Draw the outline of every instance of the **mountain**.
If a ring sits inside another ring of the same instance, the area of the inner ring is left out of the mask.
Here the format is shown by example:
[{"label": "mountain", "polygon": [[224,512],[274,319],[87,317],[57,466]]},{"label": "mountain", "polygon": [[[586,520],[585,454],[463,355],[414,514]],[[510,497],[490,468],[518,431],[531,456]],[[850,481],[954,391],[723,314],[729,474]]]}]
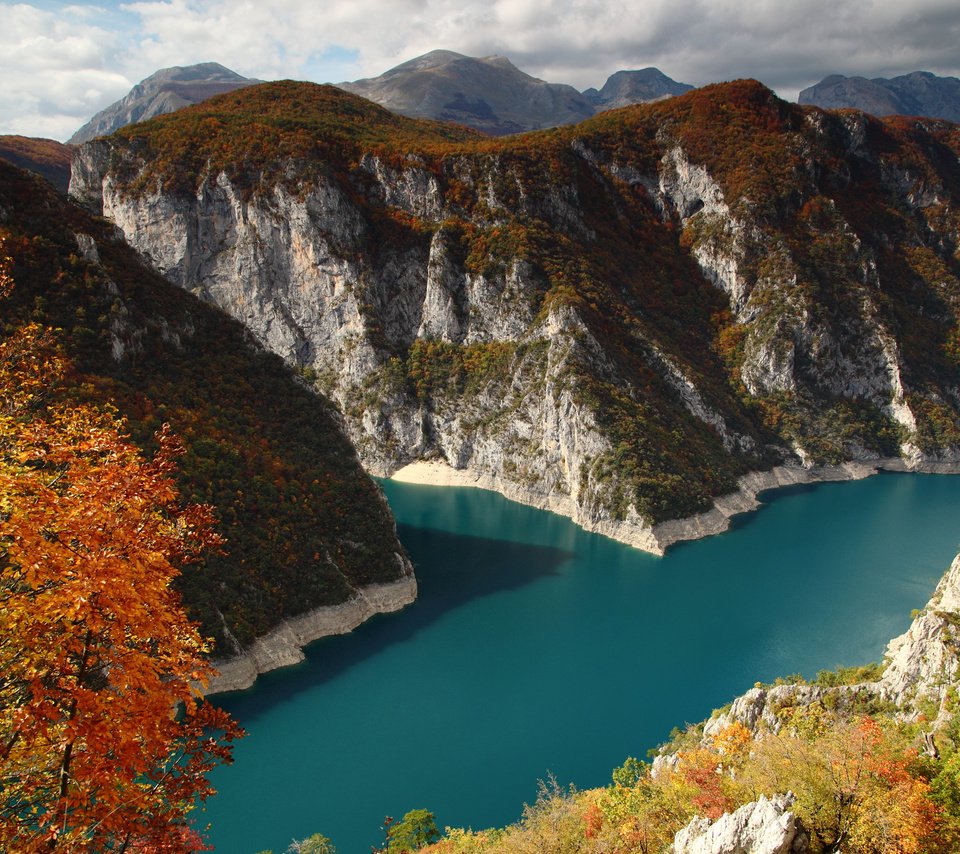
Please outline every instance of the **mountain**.
[{"label": "mountain", "polygon": [[857,108],[878,116],[899,115],[923,116],[946,119],[955,122],[960,121],[960,79],[952,77],[940,77],[928,72],[919,71],[889,79],[881,78],[845,77],[838,75],[829,76],[819,83],[800,92],[798,100],[800,104],[811,104],[830,109]]},{"label": "mountain", "polygon": [[178,66],[159,70],[136,85],[126,96],[99,112],[68,140],[68,144],[78,144],[112,132],[123,126],[177,110],[189,105],[199,103],[215,95],[225,93],[261,82],[255,79],[246,78],[215,62],[206,62],[183,67]]},{"label": "mountain", "polygon": [[571,86],[547,83],[520,71],[504,56],[475,58],[444,50],[436,50],[392,68],[378,77],[337,84],[339,88],[367,98],[393,111],[407,116],[457,122],[493,135],[507,134],[577,122],[594,114],[593,104]]},{"label": "mountain", "polygon": [[16,167],[37,173],[46,179],[61,192],[66,193],[69,183],[72,148],[54,140],[10,135],[2,135],[0,139],[0,158]]},{"label": "mountain", "polygon": [[118,409],[133,439],[149,451],[155,431],[166,421],[187,447],[178,467],[179,489],[185,500],[214,504],[227,553],[206,557],[203,567],[188,566],[179,581],[186,605],[206,636],[215,638],[218,658],[240,653],[280,626],[290,636],[285,651],[295,659],[294,636],[302,642],[313,635],[305,615],[317,612],[330,625],[334,616],[360,603],[367,614],[409,601],[416,590],[411,570],[382,495],[362,469],[330,403],[314,393],[275,356],[261,349],[239,323],[177,288],[145,266],[108,223],[90,217],[40,179],[0,161],[0,251],[12,260],[13,291],[3,302],[2,336],[30,321],[58,329],[60,341],[74,368],[61,396]]},{"label": "mountain", "polygon": [[606,112],[575,126],[499,139],[479,138],[456,126],[407,119],[335,88],[287,82],[252,87],[121,131],[77,149],[70,192],[121,228],[130,244],[171,281],[236,316],[269,348],[309,375],[336,403],[367,470],[386,476],[415,461],[441,463],[460,477],[518,500],[566,514],[583,526],[658,553],[675,541],[722,530],[731,514],[756,506],[756,491],[785,483],[863,475],[877,469],[960,470],[960,169],[960,127],[946,122],[838,114],[784,102],[755,80],[709,86],[663,101]]},{"label": "mountain", "polygon": [[683,94],[695,88],[687,84],[676,82],[655,68],[650,67],[639,70],[620,70],[611,75],[600,90],[590,89],[584,91],[583,95],[593,102],[597,110],[611,109],[638,103],[645,103]]}]

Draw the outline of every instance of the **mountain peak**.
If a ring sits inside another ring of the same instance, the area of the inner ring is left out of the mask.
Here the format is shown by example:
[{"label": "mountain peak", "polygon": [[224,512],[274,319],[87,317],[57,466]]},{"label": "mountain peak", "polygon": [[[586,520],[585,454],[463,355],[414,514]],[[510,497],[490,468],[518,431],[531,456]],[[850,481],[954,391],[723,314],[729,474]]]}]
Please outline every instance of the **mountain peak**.
[{"label": "mountain peak", "polygon": [[98,113],[69,139],[69,144],[78,144],[112,132],[126,125],[141,121],[197,103],[216,95],[261,82],[255,79],[246,78],[216,62],[209,61],[187,66],[177,66],[161,69],[141,81],[123,98]]},{"label": "mountain peak", "polygon": [[654,66],[637,70],[620,70],[611,75],[601,89],[593,96],[598,109],[608,109],[625,106],[636,103],[654,101],[682,94],[694,88],[688,84],[676,82]]}]

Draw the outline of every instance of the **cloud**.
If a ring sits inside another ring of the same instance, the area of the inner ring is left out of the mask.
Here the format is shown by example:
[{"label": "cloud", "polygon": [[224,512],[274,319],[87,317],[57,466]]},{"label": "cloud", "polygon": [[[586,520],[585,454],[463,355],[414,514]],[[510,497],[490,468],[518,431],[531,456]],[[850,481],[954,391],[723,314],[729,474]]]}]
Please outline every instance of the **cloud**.
[{"label": "cloud", "polygon": [[528,74],[580,87],[599,86],[614,70],[654,65],[676,79],[697,85],[745,76],[759,78],[788,98],[831,73],[889,76],[920,69],[951,75],[960,75],[960,8],[954,0],[795,0],[643,0],[426,0],[279,0],[269,3],[238,0],[142,0],[120,5],[62,7],[55,13],[24,4],[4,7],[5,45],[0,61],[7,89],[0,97],[0,132],[44,127],[46,134],[68,135],[95,112],[159,68],[215,60],[244,75],[268,79],[283,77],[334,82],[379,74],[391,66],[438,47],[473,55],[504,54]]},{"label": "cloud", "polygon": [[352,62],[328,66],[348,78],[375,75],[400,62],[439,47],[475,55],[506,54],[520,67],[538,76],[583,87],[599,84],[616,69],[656,65],[672,76],[697,84],[750,75],[787,90],[796,90],[833,72],[890,75],[923,68],[949,74],[960,71],[956,47],[960,34],[960,7],[952,0],[795,0],[787,5],[780,0],[648,0],[638,5],[616,0],[472,0],[331,0],[323,4],[291,0],[268,4],[214,0],[144,0],[126,7],[140,16],[145,34],[144,48],[158,68],[164,58],[177,54],[183,61],[207,58],[214,43],[220,62],[261,77],[294,75],[327,51],[338,47],[355,50]]},{"label": "cloud", "polygon": [[4,84],[0,91],[0,133],[16,133],[61,139],[67,137],[104,104],[123,95],[132,85],[119,69],[112,67],[112,60],[119,48],[117,33],[91,23],[90,8],[66,7],[55,14],[23,3],[4,7],[3,49],[0,53],[0,71]]}]

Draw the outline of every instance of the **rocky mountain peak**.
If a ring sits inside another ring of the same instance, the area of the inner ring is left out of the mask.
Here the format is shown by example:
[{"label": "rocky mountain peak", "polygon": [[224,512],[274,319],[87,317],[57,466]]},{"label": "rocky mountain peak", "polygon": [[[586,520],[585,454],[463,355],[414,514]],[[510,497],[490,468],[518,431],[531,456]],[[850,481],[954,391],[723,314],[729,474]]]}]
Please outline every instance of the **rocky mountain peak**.
[{"label": "rocky mountain peak", "polygon": [[342,89],[375,101],[388,109],[406,116],[458,122],[496,136],[572,123],[589,117],[594,113],[593,105],[572,86],[548,83],[531,76],[517,68],[508,58],[498,55],[476,58],[445,50],[437,50],[400,64],[377,77],[336,84]]},{"label": "rocky mountain peak", "polygon": [[611,75],[600,90],[585,90],[584,95],[591,98],[599,109],[610,109],[637,103],[649,102],[682,94],[694,88],[688,84],[676,82],[654,66],[637,70],[620,70]]},{"label": "rocky mountain peak", "polygon": [[126,96],[98,113],[69,139],[69,144],[78,144],[112,132],[124,126],[201,102],[211,97],[261,82],[255,79],[244,77],[220,64],[212,61],[186,66],[177,66],[159,70],[135,85]]}]

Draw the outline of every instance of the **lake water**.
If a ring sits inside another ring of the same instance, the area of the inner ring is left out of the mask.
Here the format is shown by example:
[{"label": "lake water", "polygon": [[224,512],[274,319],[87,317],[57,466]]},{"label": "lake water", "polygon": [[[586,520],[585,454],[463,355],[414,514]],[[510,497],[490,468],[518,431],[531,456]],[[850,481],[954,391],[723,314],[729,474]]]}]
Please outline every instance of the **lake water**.
[{"label": "lake water", "polygon": [[512,503],[482,490],[383,484],[421,583],[419,601],[399,614],[375,618],[350,635],[312,644],[306,664],[262,676],[253,690],[219,698],[250,733],[236,749],[235,765],[215,772],[218,793],[197,820],[212,822],[211,839],[219,852],[250,854],[269,848],[278,854],[293,840],[320,831],[332,839],[341,854],[365,854],[382,839],[381,820],[422,806],[435,812],[438,824],[479,828],[513,822],[547,774],[582,788],[604,784],[628,755],[643,757],[677,725],[702,719],[759,680],[878,660],[888,640],[908,627],[911,609],[922,607],[960,546],[960,476],[880,475],[866,480],[784,490],[725,535],[677,546],[661,559],[582,531],[561,517]]}]

